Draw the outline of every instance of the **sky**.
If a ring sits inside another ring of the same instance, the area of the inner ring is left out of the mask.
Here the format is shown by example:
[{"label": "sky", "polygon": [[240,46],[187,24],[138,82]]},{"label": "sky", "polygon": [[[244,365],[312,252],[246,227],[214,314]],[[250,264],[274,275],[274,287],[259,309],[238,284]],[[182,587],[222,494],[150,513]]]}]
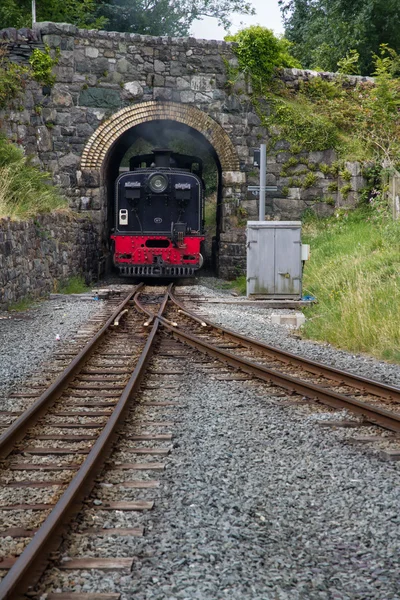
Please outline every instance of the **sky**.
[{"label": "sky", "polygon": [[[251,25],[258,24],[273,30],[275,34],[283,33],[283,26],[280,11],[278,4],[278,0],[250,0],[256,11],[256,15],[252,16],[238,15],[234,15],[233,20],[233,25],[230,32],[235,34],[238,29]],[[222,40],[227,33],[223,28],[218,26],[217,19],[207,17],[202,20],[198,20],[193,23],[191,29],[191,35],[197,38],[212,39]]]}]

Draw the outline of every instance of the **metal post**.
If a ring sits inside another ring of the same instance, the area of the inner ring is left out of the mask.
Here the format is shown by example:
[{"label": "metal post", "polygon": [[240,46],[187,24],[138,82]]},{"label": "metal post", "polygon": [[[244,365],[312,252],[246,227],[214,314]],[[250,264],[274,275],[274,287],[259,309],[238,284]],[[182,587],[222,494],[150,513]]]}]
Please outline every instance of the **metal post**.
[{"label": "metal post", "polygon": [[36,0],[32,0],[32,24],[33,26],[36,22]]},{"label": "metal post", "polygon": [[266,144],[260,144],[260,187],[259,210],[259,221],[265,221],[265,207],[266,185]]}]

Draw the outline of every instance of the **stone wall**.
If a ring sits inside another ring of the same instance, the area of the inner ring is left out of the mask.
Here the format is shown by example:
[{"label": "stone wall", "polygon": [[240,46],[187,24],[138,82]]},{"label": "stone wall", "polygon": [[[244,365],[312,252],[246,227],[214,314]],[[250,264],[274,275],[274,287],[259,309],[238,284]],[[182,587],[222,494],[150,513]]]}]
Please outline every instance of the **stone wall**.
[{"label": "stone wall", "polygon": [[60,213],[53,215],[43,215],[27,221],[12,221],[8,219],[0,219],[0,309],[6,309],[9,305],[27,297],[38,298],[56,290],[57,282],[65,281],[73,275],[83,275],[88,281],[97,277],[98,252],[97,237],[90,219]]},{"label": "stone wall", "polygon": [[[60,60],[54,71],[57,80],[51,91],[30,81],[19,108],[0,115],[0,124],[9,137],[18,143],[53,175],[54,180],[69,197],[71,207],[76,211],[89,212],[97,230],[103,255],[107,254],[109,231],[106,163],[125,132],[141,123],[166,119],[183,123],[203,137],[214,149],[221,168],[221,198],[222,212],[219,232],[220,250],[218,258],[219,275],[233,278],[245,265],[245,220],[258,218],[258,199],[247,191],[247,186],[258,184],[258,170],[253,167],[253,152],[261,142],[268,142],[269,134],[262,125],[251,99],[251,88],[243,76],[233,84],[229,80],[229,68],[238,65],[230,43],[190,38],[155,37],[132,34],[79,29],[71,25],[39,22],[34,30],[3,30],[0,37],[8,45],[13,61],[26,62],[32,49],[47,44],[53,52],[60,50]],[[291,156],[287,142],[281,139],[267,158],[267,185],[277,185],[283,193],[267,196],[266,215],[272,219],[299,219],[307,208],[321,215],[331,214],[336,206],[354,206],[363,183],[359,165],[347,165],[351,180],[342,181],[327,169],[337,158],[332,150],[299,153],[297,166],[285,170],[285,164]],[[301,82],[317,76],[334,81],[336,74],[284,68],[281,74],[282,81],[290,88],[298,88]],[[316,176],[311,186],[304,185],[305,165]],[[355,85],[361,78],[349,77],[349,85]],[[339,191],[350,187],[352,191],[344,196]]]}]

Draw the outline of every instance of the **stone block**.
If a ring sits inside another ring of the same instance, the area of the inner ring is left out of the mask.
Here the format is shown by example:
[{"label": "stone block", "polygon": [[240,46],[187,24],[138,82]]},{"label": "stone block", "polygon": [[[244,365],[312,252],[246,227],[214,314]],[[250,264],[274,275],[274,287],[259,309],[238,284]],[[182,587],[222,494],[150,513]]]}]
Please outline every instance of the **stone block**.
[{"label": "stone block", "polygon": [[178,61],[171,61],[170,64],[170,74],[173,76],[183,76],[187,74],[187,70],[184,65],[183,65]]},{"label": "stone block", "polygon": [[53,141],[52,136],[50,132],[46,126],[41,126],[37,128],[37,150],[40,152],[50,152],[53,148]]},{"label": "stone block", "polygon": [[164,87],[165,85],[165,77],[159,74],[155,74],[153,77],[153,86],[156,87]]},{"label": "stone block", "polygon": [[66,38],[64,36],[61,40],[61,46],[60,44],[61,50],[66,50],[70,51],[74,50],[74,39],[70,37]]},{"label": "stone block", "polygon": [[358,192],[364,188],[366,187],[366,182],[364,178],[360,175],[358,176],[352,176],[350,180],[350,184],[352,188],[353,191]]},{"label": "stone block", "polygon": [[320,202],[312,205],[312,211],[319,217],[327,217],[333,215],[333,214],[335,210],[335,206],[328,204],[325,202]]},{"label": "stone block", "polygon": [[345,165],[345,169],[350,172],[350,173],[352,177],[356,177],[361,176],[362,172],[361,164],[358,162],[346,162]]},{"label": "stone block", "polygon": [[58,63],[60,66],[73,68],[74,66],[74,53],[71,51],[62,51],[59,56]]},{"label": "stone block", "polygon": [[223,172],[222,173],[222,177],[223,185],[241,184],[245,184],[246,182],[246,173],[239,171],[225,171]]},{"label": "stone block", "polygon": [[187,90],[191,88],[191,84],[190,77],[177,77],[176,80],[176,88],[179,90]]},{"label": "stone block", "polygon": [[131,81],[124,84],[123,88],[126,93],[126,96],[130,99],[138,99],[142,98],[143,94],[143,88],[139,82],[137,81]]},{"label": "stone block", "polygon": [[156,100],[172,100],[172,89],[170,88],[154,87],[153,90],[153,99]]},{"label": "stone block", "polygon": [[99,56],[99,52],[98,48],[91,46],[89,46],[85,48],[85,55],[90,58],[96,58]]},{"label": "stone block", "polygon": [[77,166],[80,162],[80,156],[76,155],[72,153],[69,153],[59,159],[59,166],[62,168],[73,168]]},{"label": "stone block", "polygon": [[73,102],[72,95],[65,88],[55,87],[52,92],[51,97],[53,103],[58,106],[70,107],[73,106]]},{"label": "stone block", "polygon": [[271,323],[276,324],[294,327],[297,329],[303,325],[306,320],[305,316],[301,313],[291,314],[275,314],[277,313],[271,315]]},{"label": "stone block", "polygon": [[155,73],[163,73],[166,71],[166,67],[165,63],[157,59],[155,59],[154,62],[154,69]]},{"label": "stone block", "polygon": [[87,169],[80,171],[79,169],[76,174],[77,176],[77,181],[78,185],[82,188],[96,188],[100,186],[100,174],[99,170],[95,169]]},{"label": "stone block", "polygon": [[199,104],[209,104],[212,99],[212,95],[210,94],[195,92],[194,97],[195,95],[195,102]]},{"label": "stone block", "polygon": [[70,112],[66,113],[58,112],[54,111],[54,117],[47,119],[51,122],[54,122],[58,125],[67,127],[71,125],[72,120]]},{"label": "stone block", "polygon": [[60,35],[54,34],[45,34],[47,35],[42,35],[42,39],[43,43],[48,45],[51,48],[61,47],[61,43],[62,39]]},{"label": "stone block", "polygon": [[[116,64],[116,69],[119,73],[124,74],[136,76],[138,76],[138,73],[133,63],[125,58],[121,58],[123,59],[118,60]],[[106,69],[108,69],[108,62],[107,60],[107,65]]]},{"label": "stone block", "polygon": [[65,23],[58,23],[42,21],[43,22],[36,22],[33,26],[33,31],[38,31],[42,36],[51,34],[55,34],[77,36],[79,31],[77,26]]},{"label": "stone block", "polygon": [[208,76],[202,75],[193,75],[190,79],[190,86],[192,90],[197,91],[204,92],[208,92],[212,91],[215,87],[215,75]]},{"label": "stone block", "polygon": [[72,82],[74,74],[74,68],[72,67],[57,66],[54,68],[56,73],[57,81],[62,82]]}]

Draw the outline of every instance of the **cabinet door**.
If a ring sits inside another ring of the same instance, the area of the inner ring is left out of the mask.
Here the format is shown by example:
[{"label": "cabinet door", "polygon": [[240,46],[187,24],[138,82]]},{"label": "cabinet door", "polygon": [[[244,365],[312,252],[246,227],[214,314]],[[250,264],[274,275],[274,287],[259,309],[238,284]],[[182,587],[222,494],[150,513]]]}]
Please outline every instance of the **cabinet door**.
[{"label": "cabinet door", "polygon": [[274,264],[275,260],[274,253],[274,230],[263,228],[249,228],[247,231],[247,295],[257,294],[272,295],[275,293],[275,287]]},{"label": "cabinet door", "polygon": [[301,231],[299,227],[296,228],[277,228],[275,231],[275,295],[282,297],[297,297],[301,296]]}]

